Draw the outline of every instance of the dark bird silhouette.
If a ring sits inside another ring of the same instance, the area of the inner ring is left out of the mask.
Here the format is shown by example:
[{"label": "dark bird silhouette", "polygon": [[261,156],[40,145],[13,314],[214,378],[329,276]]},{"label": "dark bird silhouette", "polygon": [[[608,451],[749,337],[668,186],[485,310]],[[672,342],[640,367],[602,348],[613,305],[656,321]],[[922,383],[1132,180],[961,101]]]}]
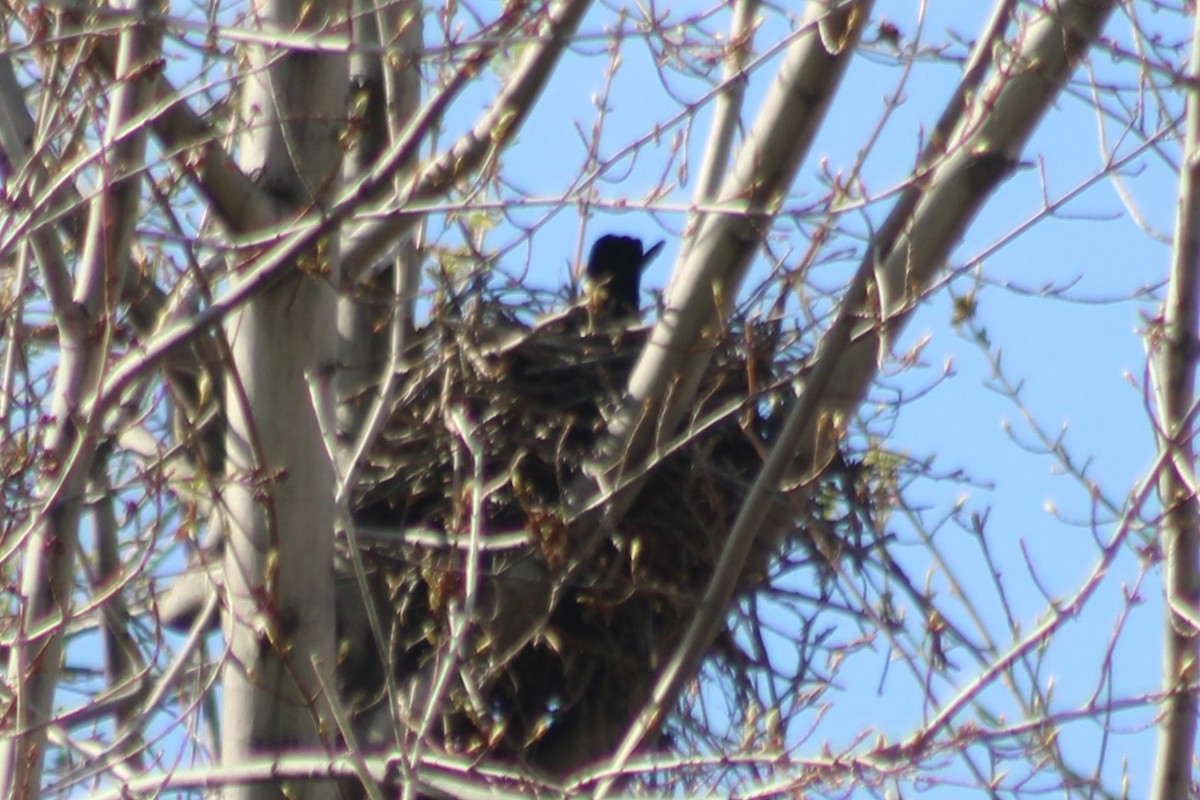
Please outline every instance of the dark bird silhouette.
[{"label": "dark bird silhouette", "polygon": [[640,309],[639,298],[640,279],[645,268],[661,250],[666,242],[661,241],[644,251],[641,239],[609,234],[599,238],[592,247],[586,269],[587,289],[590,303],[601,315],[611,319],[628,319],[637,317]]}]

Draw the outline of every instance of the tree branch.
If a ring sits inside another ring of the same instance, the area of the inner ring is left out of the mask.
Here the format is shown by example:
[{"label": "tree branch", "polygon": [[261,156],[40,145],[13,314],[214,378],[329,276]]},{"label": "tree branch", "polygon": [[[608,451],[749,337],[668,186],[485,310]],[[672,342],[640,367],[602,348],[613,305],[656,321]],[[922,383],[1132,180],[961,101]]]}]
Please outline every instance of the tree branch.
[{"label": "tree branch", "polygon": [[1189,418],[1194,403],[1200,311],[1200,83],[1200,17],[1194,14],[1191,69],[1192,84],[1186,88],[1186,123],[1169,282],[1161,329],[1151,340],[1158,350],[1155,389],[1159,417],[1158,434],[1160,452],[1168,457],[1158,480],[1163,513],[1160,544],[1165,570],[1163,581],[1166,598],[1162,686],[1164,696],[1151,797],[1160,800],[1190,796],[1192,789],[1192,771],[1197,723],[1197,665],[1200,660],[1200,633],[1194,620],[1200,605],[1200,507],[1192,479],[1195,465],[1194,424]]},{"label": "tree branch", "polygon": [[[894,227],[902,232],[895,245],[869,249],[844,300],[839,315],[824,340],[802,394],[743,506],[691,626],[657,681],[649,702],[614,757],[619,768],[671,705],[694,671],[724,612],[760,521],[763,491],[774,486],[788,464],[797,462],[819,469],[822,451],[833,445],[843,420],[857,407],[886,351],[886,342],[897,335],[972,218],[1015,163],[1027,139],[1114,8],[1115,1],[1097,3],[1084,0],[1064,0],[1034,21],[1013,70],[999,69],[972,108],[974,115],[961,121],[950,156],[934,169],[908,222]],[[957,105],[966,94],[959,91],[950,102]],[[979,79],[971,70],[963,80]]]},{"label": "tree branch", "polygon": [[153,0],[137,5],[137,21],[121,33],[116,74],[120,78],[112,99],[102,156],[109,161],[102,175],[111,180],[95,194],[90,205],[84,249],[71,303],[55,308],[62,353],[55,383],[52,411],[54,422],[48,445],[58,472],[48,476],[42,491],[48,497],[25,549],[21,580],[21,635],[14,640],[9,661],[9,682],[18,688],[13,733],[0,744],[0,785],[7,797],[32,797],[39,793],[47,732],[60,671],[66,620],[70,617],[79,522],[100,419],[93,400],[114,323],[122,269],[128,258],[138,210],[146,133],[130,124],[146,107],[149,79],[162,45],[151,18],[159,11]]}]

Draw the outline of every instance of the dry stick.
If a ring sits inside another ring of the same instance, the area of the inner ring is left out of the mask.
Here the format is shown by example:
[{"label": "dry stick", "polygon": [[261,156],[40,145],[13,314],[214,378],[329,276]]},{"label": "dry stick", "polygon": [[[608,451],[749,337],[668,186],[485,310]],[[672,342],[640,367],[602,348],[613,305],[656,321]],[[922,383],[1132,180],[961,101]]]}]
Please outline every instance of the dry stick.
[{"label": "dry stick", "polygon": [[[762,514],[755,507],[786,458],[794,459],[796,450],[785,454],[779,444],[797,442],[803,459],[816,461],[822,434],[859,404],[889,339],[899,333],[923,292],[983,202],[1013,168],[1026,140],[1069,76],[1070,72],[1102,29],[1116,1],[1061,0],[1055,11],[1042,14],[1030,27],[1019,70],[998,73],[976,102],[981,119],[965,119],[958,129],[959,140],[919,190],[914,183],[911,217],[891,216],[870,248],[845,295],[838,317],[823,341],[805,390],[742,509],[694,620],[657,682],[650,701],[616,752],[612,773],[616,773],[662,717],[698,665],[705,645],[719,624]],[[613,781],[602,782],[597,792],[602,795]],[[889,231],[896,239],[883,238]]]},{"label": "dry stick", "polygon": [[379,785],[385,776],[381,772],[373,773],[365,758],[354,732],[354,727],[346,708],[340,700],[336,686],[329,681],[327,676],[333,672],[324,670],[317,660],[313,658],[312,671],[320,685],[322,691],[326,696],[327,707],[345,741],[345,753],[363,790],[370,800],[384,800]]},{"label": "dry stick", "polygon": [[[429,729],[440,709],[453,672],[468,658],[467,639],[473,623],[478,602],[480,546],[484,513],[483,508],[485,493],[483,468],[486,458],[483,445],[475,434],[465,409],[457,406],[447,410],[445,426],[461,440],[471,459],[470,545],[465,554],[465,581],[462,609],[458,610],[458,601],[452,601],[447,616],[450,627],[450,635],[432,684],[426,695],[424,712],[414,736],[412,748],[404,757],[408,765],[419,764]],[[414,795],[415,787],[412,782],[406,782],[403,795],[406,800]],[[460,450],[455,448],[456,462]]]},{"label": "dry stick", "polygon": [[[368,632],[381,656],[388,652],[388,639],[375,602],[362,555],[360,532],[350,508],[351,496],[359,470],[369,448],[383,429],[391,412],[403,354],[400,344],[403,340],[402,324],[398,314],[391,323],[391,347],[383,385],[378,392],[350,450],[332,454],[336,480],[335,507],[337,526],[346,536],[345,552],[351,567],[367,619]],[[396,743],[403,741],[399,710],[400,692],[394,671],[386,668],[383,672],[386,702],[392,711],[393,731]],[[326,437],[332,442],[338,434],[331,406],[324,415]],[[406,787],[415,783],[411,761],[401,757],[402,780]],[[396,533],[389,530],[389,539]]]},{"label": "dry stick", "polygon": [[460,447],[457,442],[452,455],[455,475],[464,470],[460,460],[463,446],[470,455],[471,469],[471,540],[473,544],[464,554],[466,579],[463,610],[458,610],[458,598],[450,599],[451,607],[447,615],[451,629],[451,637],[446,650],[446,659],[438,671],[435,688],[426,699],[426,705],[410,761],[416,762],[418,758],[416,754],[423,745],[423,739],[438,709],[441,692],[464,651],[464,637],[471,620],[466,608],[474,609],[477,584],[478,549],[474,545],[477,540],[482,514],[483,488],[483,448],[471,432],[463,410],[458,407],[452,407],[446,411],[443,423],[448,430],[462,440]]},{"label": "dry stick", "polygon": [[1200,276],[1196,275],[1200,267],[1200,90],[1195,82],[1200,76],[1200,13],[1194,20],[1190,86],[1186,86],[1186,126],[1169,284],[1161,331],[1150,340],[1159,347],[1159,378],[1155,386],[1159,417],[1159,452],[1169,455],[1169,466],[1160,473],[1159,494],[1164,508],[1161,549],[1165,564],[1164,587],[1166,598],[1162,686],[1165,697],[1163,719],[1159,729],[1152,797],[1163,800],[1189,796],[1197,720],[1197,662],[1200,658],[1200,637],[1195,614],[1200,601],[1200,508],[1191,478],[1195,455],[1193,426],[1183,418],[1194,402],[1196,367],[1196,344],[1200,326]]}]

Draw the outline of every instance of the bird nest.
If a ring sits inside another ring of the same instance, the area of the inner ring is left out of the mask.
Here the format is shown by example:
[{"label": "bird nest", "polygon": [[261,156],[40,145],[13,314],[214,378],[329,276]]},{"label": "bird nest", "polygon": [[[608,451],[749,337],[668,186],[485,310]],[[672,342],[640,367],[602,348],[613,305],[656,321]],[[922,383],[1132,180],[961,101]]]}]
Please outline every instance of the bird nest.
[{"label": "bird nest", "polygon": [[[593,493],[601,444],[650,329],[605,324],[583,305],[535,323],[521,322],[507,304],[482,296],[436,307],[401,375],[391,417],[363,468],[355,515],[371,578],[381,589],[390,669],[418,699],[437,689],[434,667],[450,642],[469,589],[478,596],[469,647],[440,707],[440,739],[452,750],[506,754],[551,771],[598,757],[614,745],[648,695],[652,679],[690,622],[747,490],[762,465],[777,410],[791,394],[783,359],[795,356],[800,345],[781,341],[779,325],[738,319],[713,344],[712,360],[685,431],[651,467],[626,514],[583,544],[574,537],[583,507],[581,487]],[[813,501],[779,491],[741,582],[743,590],[762,583],[781,538],[802,531]],[[480,572],[476,587],[467,584],[472,546]],[[360,675],[357,683],[364,709],[372,700]]]}]

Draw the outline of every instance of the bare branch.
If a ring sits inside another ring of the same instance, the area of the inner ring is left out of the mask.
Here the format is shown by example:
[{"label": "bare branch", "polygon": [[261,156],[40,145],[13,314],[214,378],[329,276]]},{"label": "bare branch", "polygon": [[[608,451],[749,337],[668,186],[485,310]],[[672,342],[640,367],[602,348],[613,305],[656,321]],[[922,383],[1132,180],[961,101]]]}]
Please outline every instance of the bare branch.
[{"label": "bare branch", "polygon": [[[343,255],[346,280],[356,281],[376,266],[375,260],[395,241],[413,229],[418,219],[407,209],[410,205],[442,196],[462,177],[473,173],[517,135],[589,5],[589,0],[555,0],[547,13],[541,40],[527,53],[520,66],[487,112],[470,131],[414,178],[392,212],[378,217],[355,232]],[[440,104],[412,122],[404,140],[395,144],[353,193],[370,193],[374,185],[388,178],[410,158],[412,132],[425,130],[426,121],[441,111]],[[491,51],[485,46],[463,66],[462,78],[470,77]],[[509,25],[516,23],[519,15],[511,10],[505,15]]]},{"label": "bare branch", "polygon": [[[155,4],[139,3],[136,18],[121,34],[116,74],[123,76],[113,95],[103,151],[108,160],[108,184],[95,194],[89,209],[86,246],[71,302],[55,309],[64,352],[57,375],[52,413],[56,421],[48,443],[58,472],[48,477],[43,490],[44,506],[33,522],[35,528],[24,555],[21,589],[25,604],[21,611],[22,636],[10,648],[9,674],[12,685],[22,687],[16,698],[14,734],[0,743],[0,786],[9,797],[33,797],[39,792],[46,740],[60,670],[65,624],[69,620],[82,501],[92,463],[100,421],[90,404],[109,345],[122,271],[119,266],[127,260],[140,197],[140,179],[146,135],[130,124],[146,107],[149,79],[155,72],[161,41],[154,31]],[[47,253],[52,271],[57,263],[56,255]],[[59,622],[45,630],[48,621]]]},{"label": "bare branch", "polygon": [[712,352],[711,340],[724,328],[724,316],[732,306],[753,254],[757,251],[782,194],[787,191],[834,94],[869,15],[872,2],[846,2],[831,10],[825,1],[808,5],[803,27],[790,47],[761,111],[717,199],[725,213],[711,215],[697,233],[685,263],[678,265],[665,299],[665,310],[629,381],[629,395],[620,418],[611,427],[611,441],[606,446],[609,453],[619,453],[635,464],[663,437],[670,437],[692,399]]},{"label": "bare branch", "polygon": [[[1200,631],[1195,622],[1200,603],[1200,507],[1193,476],[1195,465],[1194,422],[1188,418],[1195,403],[1197,344],[1200,339],[1200,189],[1200,84],[1195,83],[1187,89],[1187,115],[1168,291],[1160,327],[1151,340],[1158,369],[1154,388],[1158,409],[1158,446],[1166,462],[1160,474],[1159,494],[1164,511],[1160,540],[1165,565],[1164,586],[1166,597],[1162,689],[1165,696],[1163,718],[1160,724],[1152,798],[1159,800],[1187,796],[1193,789],[1192,769],[1197,727],[1197,662],[1200,658]],[[1193,81],[1200,80],[1200,16],[1194,18],[1191,66]]]}]

